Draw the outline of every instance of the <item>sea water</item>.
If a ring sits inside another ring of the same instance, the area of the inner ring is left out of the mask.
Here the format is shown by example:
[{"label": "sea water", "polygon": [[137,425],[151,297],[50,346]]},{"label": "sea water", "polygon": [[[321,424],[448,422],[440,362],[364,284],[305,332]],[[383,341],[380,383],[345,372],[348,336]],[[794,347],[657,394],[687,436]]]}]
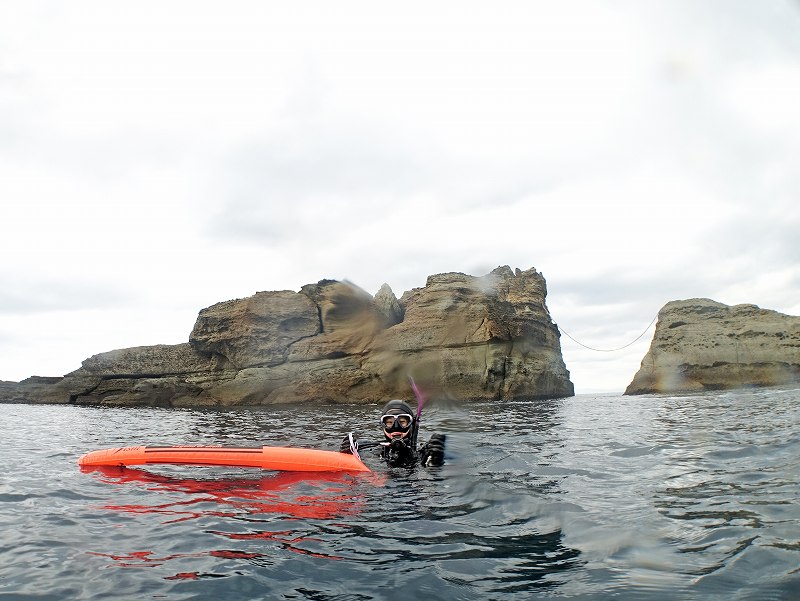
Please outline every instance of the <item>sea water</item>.
[{"label": "sea water", "polygon": [[230,599],[360,600],[377,599],[760,599],[800,599],[800,389],[762,389],[681,396],[584,395],[549,401],[432,404],[423,414],[421,440],[435,432],[447,433],[447,465],[431,469],[388,469],[367,451],[363,452],[373,474],[299,474],[232,468],[169,466],[81,471],[76,462],[81,453],[100,448],[133,445],[289,445],[333,449],[350,429],[362,440],[379,438],[377,405],[278,406],[252,410],[215,411],[59,406],[1,405],[2,471],[0,478],[0,600],[133,599],[207,600]]}]

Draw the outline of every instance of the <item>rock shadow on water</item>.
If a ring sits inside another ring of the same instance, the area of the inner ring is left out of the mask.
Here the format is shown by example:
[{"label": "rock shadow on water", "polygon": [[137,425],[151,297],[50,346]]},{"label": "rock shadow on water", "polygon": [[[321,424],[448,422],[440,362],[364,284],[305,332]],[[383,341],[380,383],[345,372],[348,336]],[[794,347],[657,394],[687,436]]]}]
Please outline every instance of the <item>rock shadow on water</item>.
[{"label": "rock shadow on water", "polygon": [[562,531],[558,530],[547,533],[529,533],[516,536],[494,536],[467,535],[460,537],[446,537],[442,544],[463,545],[464,549],[426,558],[440,560],[439,568],[443,578],[454,583],[467,583],[494,593],[513,593],[529,591],[535,589],[559,587],[568,574],[581,566],[580,551],[564,546]]},{"label": "rock shadow on water", "polygon": [[565,544],[564,535],[552,513],[561,510],[551,503],[538,501],[525,494],[510,493],[491,482],[477,482],[457,472],[451,465],[444,476],[396,473],[389,477],[384,492],[391,497],[396,489],[405,495],[403,502],[391,505],[392,513],[387,517],[385,505],[370,502],[357,522],[349,524],[352,536],[340,554],[355,562],[368,564],[370,572],[381,579],[394,578],[398,586],[415,588],[421,572],[432,571],[440,587],[454,586],[456,590],[470,591],[468,598],[500,598],[492,596],[559,588],[584,565],[580,551]]}]

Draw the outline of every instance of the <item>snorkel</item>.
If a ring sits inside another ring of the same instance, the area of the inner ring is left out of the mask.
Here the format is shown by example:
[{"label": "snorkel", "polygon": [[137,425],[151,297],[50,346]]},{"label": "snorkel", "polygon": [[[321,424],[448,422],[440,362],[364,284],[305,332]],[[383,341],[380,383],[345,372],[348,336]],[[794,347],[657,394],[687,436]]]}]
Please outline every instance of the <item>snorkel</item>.
[{"label": "snorkel", "polygon": [[413,430],[411,439],[412,447],[416,452],[418,434],[421,417],[422,409],[425,403],[425,398],[412,377],[409,375],[409,382],[417,402],[416,414],[413,426]]}]

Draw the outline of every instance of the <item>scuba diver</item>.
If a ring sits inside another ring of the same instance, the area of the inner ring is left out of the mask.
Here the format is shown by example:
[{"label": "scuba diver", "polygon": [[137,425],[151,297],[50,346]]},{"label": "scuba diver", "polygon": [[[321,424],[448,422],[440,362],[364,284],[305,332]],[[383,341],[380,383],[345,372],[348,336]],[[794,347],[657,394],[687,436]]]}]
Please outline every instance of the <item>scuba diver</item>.
[{"label": "scuba diver", "polygon": [[382,430],[384,438],[383,442],[371,442],[357,443],[351,433],[343,438],[339,452],[348,453],[371,447],[381,447],[380,457],[391,467],[412,467],[418,462],[424,466],[441,466],[444,461],[444,449],[446,437],[444,434],[433,434],[427,442],[417,449],[417,437],[419,422],[409,405],[401,400],[392,400],[387,403],[382,412],[379,426]]}]

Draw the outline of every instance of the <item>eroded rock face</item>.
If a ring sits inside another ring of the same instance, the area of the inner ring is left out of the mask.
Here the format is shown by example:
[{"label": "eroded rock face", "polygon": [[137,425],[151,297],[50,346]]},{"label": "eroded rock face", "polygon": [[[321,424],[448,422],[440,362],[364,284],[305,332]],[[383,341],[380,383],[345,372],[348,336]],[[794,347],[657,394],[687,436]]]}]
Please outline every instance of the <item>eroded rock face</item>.
[{"label": "eroded rock face", "polygon": [[661,309],[651,346],[631,384],[627,388],[624,394],[667,393],[725,389],[749,386],[769,386],[800,382],[800,318],[746,304],[731,307],[706,298],[670,302]]},{"label": "eroded rock face", "polygon": [[509,267],[500,267],[484,277],[474,277],[459,273],[447,273],[430,276],[424,288],[415,289],[403,295],[401,302],[405,308],[405,320],[385,331],[376,339],[374,356],[369,358],[367,365],[374,361],[381,364],[383,377],[400,385],[408,365],[424,375],[424,380],[458,398],[570,397],[574,392],[561,355],[559,334],[545,305],[546,285],[543,277],[534,270],[512,272]]},{"label": "eroded rock face", "polygon": [[259,292],[249,298],[222,302],[201,310],[188,340],[193,348],[200,353],[221,358],[235,369],[263,366],[278,365],[286,361],[292,344],[298,340],[319,334],[321,329],[318,306],[306,295],[288,291]]},{"label": "eroded rock face", "polygon": [[248,298],[218,303],[200,312],[187,344],[122,349],[94,356],[84,361],[80,369],[62,378],[34,379],[0,387],[0,398],[7,401],[126,405],[195,406],[224,406],[300,402],[380,402],[393,398],[412,398],[407,377],[411,376],[431,394],[463,399],[554,398],[575,394],[560,352],[559,333],[545,306],[546,284],[540,273],[500,267],[482,278],[453,272],[429,277],[425,287],[412,290],[398,300],[386,284],[374,298],[351,283],[326,280],[305,286],[299,291],[260,292]]}]

